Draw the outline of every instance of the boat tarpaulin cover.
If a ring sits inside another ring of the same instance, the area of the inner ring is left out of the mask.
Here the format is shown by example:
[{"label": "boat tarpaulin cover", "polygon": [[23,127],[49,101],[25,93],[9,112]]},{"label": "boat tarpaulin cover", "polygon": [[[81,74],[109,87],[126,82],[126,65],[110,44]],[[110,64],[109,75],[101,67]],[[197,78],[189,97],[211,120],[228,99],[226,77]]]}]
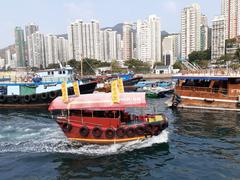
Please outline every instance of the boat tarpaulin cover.
[{"label": "boat tarpaulin cover", "polygon": [[124,109],[128,107],[144,107],[146,106],[145,93],[141,93],[137,92],[139,93],[120,93],[120,102],[118,103],[113,103],[112,100],[112,94],[110,93],[104,93],[88,94],[84,94],[77,97],[75,96],[69,96],[69,100],[67,104],[63,102],[61,97],[57,97],[57,98],[53,100],[49,107],[49,111],[58,110],[65,110],[69,109],[76,110],[80,109],[101,110],[119,110]]}]

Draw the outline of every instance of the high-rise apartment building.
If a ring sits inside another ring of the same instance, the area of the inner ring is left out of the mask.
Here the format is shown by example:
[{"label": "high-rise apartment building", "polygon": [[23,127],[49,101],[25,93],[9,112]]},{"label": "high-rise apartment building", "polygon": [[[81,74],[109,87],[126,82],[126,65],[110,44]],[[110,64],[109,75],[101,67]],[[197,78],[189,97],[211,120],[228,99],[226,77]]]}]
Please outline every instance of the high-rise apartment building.
[{"label": "high-rise apartment building", "polygon": [[38,25],[37,25],[33,23],[29,23],[29,24],[25,26],[25,57],[27,65],[31,65],[28,63],[30,63],[29,60],[29,56],[28,51],[29,53],[28,48],[28,36],[29,36],[38,31],[39,31],[39,29]]},{"label": "high-rise apartment building", "polygon": [[123,60],[128,60],[132,59],[133,55],[133,40],[132,25],[131,23],[125,22],[123,25]]},{"label": "high-rise apartment building", "polygon": [[69,51],[69,58],[72,59],[80,60],[82,58],[88,58],[99,59],[100,55],[100,45],[99,47],[100,39],[99,35],[100,31],[99,26],[99,22],[95,20],[93,20],[89,23],[85,23],[81,20],[78,20],[74,22],[68,27],[68,31]]},{"label": "high-rise apartment building", "polygon": [[57,39],[58,59],[61,63],[65,62],[65,63],[69,60],[69,56],[68,54],[69,50],[68,49],[68,44],[69,46],[68,40],[63,37],[60,37]]},{"label": "high-rise apartment building", "polygon": [[123,60],[123,54],[122,56],[123,52],[123,45],[122,41],[121,34],[117,34],[116,44],[117,54],[117,60]]},{"label": "high-rise apartment building", "polygon": [[222,6],[221,11],[222,9],[222,15],[224,15],[225,21],[225,37],[226,39],[230,39],[234,38],[238,35],[240,35],[240,0],[222,0]]},{"label": "high-rise apartment building", "polygon": [[57,36],[49,34],[50,35],[45,36],[44,41],[45,54],[46,60],[46,67],[50,64],[55,64],[59,63],[58,54],[58,43]]},{"label": "high-rise apartment building", "polygon": [[143,21],[139,20],[137,22],[137,31],[136,35],[137,43],[137,58],[145,62],[150,62],[153,66],[154,62],[161,61],[161,38],[160,21],[159,17],[158,17],[154,15],[150,15],[148,19]]},{"label": "high-rise apartment building", "polygon": [[45,68],[46,66],[45,52],[44,43],[44,35],[37,31],[38,32],[31,33],[33,34],[28,35],[27,39],[28,49],[28,65],[31,67],[36,67],[41,68],[39,67]]},{"label": "high-rise apartment building", "polygon": [[145,62],[150,62],[151,60],[151,50],[150,33],[150,29],[148,21],[145,20],[145,21],[138,20],[137,23],[137,42],[137,58]]},{"label": "high-rise apartment building", "polygon": [[182,53],[181,52],[182,59],[188,59],[188,55],[193,51],[198,51],[200,50],[201,40],[201,30],[200,32],[201,20],[202,16],[201,15],[201,10],[199,5],[197,4],[192,4],[192,5],[183,9],[181,15],[181,35],[182,45],[181,49]]},{"label": "high-rise apartment building", "polygon": [[222,16],[217,16],[213,19],[212,24],[212,37],[211,54],[211,59],[216,60],[221,57],[221,56],[225,54],[225,23],[225,19],[224,15],[220,15]]},{"label": "high-rise apartment building", "polygon": [[150,15],[148,19],[150,31],[151,53],[151,57],[152,63],[161,61],[161,35],[160,22],[160,18],[155,15]]},{"label": "high-rise apartment building", "polygon": [[176,60],[180,59],[181,52],[180,51],[180,44],[179,39],[180,41],[180,35],[178,34],[173,34],[164,38],[162,42],[162,46],[163,62],[166,65],[173,65],[176,61]]},{"label": "high-rise apartment building", "polygon": [[26,39],[27,41],[27,37],[32,34],[38,31],[39,31],[39,26],[33,23],[29,23],[29,24],[25,26],[25,33]]},{"label": "high-rise apartment building", "polygon": [[16,49],[17,63],[16,62],[17,67],[24,67],[26,66],[25,57],[25,49],[24,34],[24,30],[20,27],[15,27],[15,45]]},{"label": "high-rise apartment building", "polygon": [[209,33],[210,35],[209,30],[210,32],[208,25],[208,20],[206,15],[202,15],[201,18],[200,33],[201,33],[200,38],[200,50],[203,51],[208,49],[209,47],[210,49],[209,43],[210,45],[209,38]]},{"label": "high-rise apartment building", "polygon": [[113,60],[117,60],[117,36],[116,31],[112,31],[112,29],[105,29],[100,31],[100,60],[110,62]]}]

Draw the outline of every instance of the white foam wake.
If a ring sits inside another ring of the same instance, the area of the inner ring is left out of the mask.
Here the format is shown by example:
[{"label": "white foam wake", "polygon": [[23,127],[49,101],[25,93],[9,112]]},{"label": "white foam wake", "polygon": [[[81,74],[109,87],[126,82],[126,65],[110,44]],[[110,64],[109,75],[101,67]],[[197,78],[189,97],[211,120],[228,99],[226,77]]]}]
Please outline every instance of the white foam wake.
[{"label": "white foam wake", "polygon": [[93,155],[109,155],[114,154],[123,153],[127,151],[132,151],[136,149],[147,148],[145,147],[150,147],[154,144],[168,143],[168,136],[169,132],[167,130],[163,131],[160,135],[149,138],[144,140],[140,140],[117,144],[107,145],[83,145],[71,142],[66,139],[59,131],[57,132],[51,131],[48,129],[43,130],[48,136],[43,137],[39,139],[28,139],[25,135],[21,138],[21,141],[11,142],[0,142],[0,153],[7,152],[33,152],[31,153],[37,152],[64,153],[84,155],[92,156]]}]

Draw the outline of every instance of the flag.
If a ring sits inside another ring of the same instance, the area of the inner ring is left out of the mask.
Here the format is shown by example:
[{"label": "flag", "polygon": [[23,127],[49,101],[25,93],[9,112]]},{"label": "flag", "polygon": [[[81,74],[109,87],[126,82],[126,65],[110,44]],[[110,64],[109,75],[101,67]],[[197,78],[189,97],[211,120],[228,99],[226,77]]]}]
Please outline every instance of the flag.
[{"label": "flag", "polygon": [[67,103],[68,101],[68,92],[67,85],[66,81],[63,81],[62,85],[61,83],[62,98],[63,102]]},{"label": "flag", "polygon": [[78,81],[76,81],[74,82],[73,83],[74,94],[77,96],[80,96],[80,93]]},{"label": "flag", "polygon": [[111,82],[111,87],[112,99],[113,103],[119,103],[120,101],[120,95],[119,97],[120,93],[119,95],[118,83],[117,80],[115,80]]},{"label": "flag", "polygon": [[124,91],[123,80],[120,78],[119,77],[117,81],[118,83],[118,88],[120,93],[124,93]]}]

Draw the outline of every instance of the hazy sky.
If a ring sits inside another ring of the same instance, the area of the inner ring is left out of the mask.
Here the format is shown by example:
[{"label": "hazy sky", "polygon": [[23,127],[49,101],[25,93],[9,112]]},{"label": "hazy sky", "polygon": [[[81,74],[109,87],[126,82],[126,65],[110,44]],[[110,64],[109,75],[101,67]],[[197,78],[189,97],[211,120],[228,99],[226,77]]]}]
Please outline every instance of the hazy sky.
[{"label": "hazy sky", "polygon": [[161,29],[170,32],[178,32],[180,29],[180,15],[182,8],[193,3],[199,3],[202,9],[202,13],[207,15],[210,23],[213,17],[220,14],[220,4],[221,0],[1,0],[0,5],[0,49],[10,44],[14,43],[14,26],[20,26],[24,27],[24,25],[30,22],[34,22],[40,26],[40,32],[56,34],[66,33],[67,25],[76,19],[81,19],[88,21],[91,19],[96,19],[100,21],[100,27],[112,26],[118,23],[126,21],[134,22],[138,19],[145,19],[148,15],[153,14],[160,16],[161,20]]}]

